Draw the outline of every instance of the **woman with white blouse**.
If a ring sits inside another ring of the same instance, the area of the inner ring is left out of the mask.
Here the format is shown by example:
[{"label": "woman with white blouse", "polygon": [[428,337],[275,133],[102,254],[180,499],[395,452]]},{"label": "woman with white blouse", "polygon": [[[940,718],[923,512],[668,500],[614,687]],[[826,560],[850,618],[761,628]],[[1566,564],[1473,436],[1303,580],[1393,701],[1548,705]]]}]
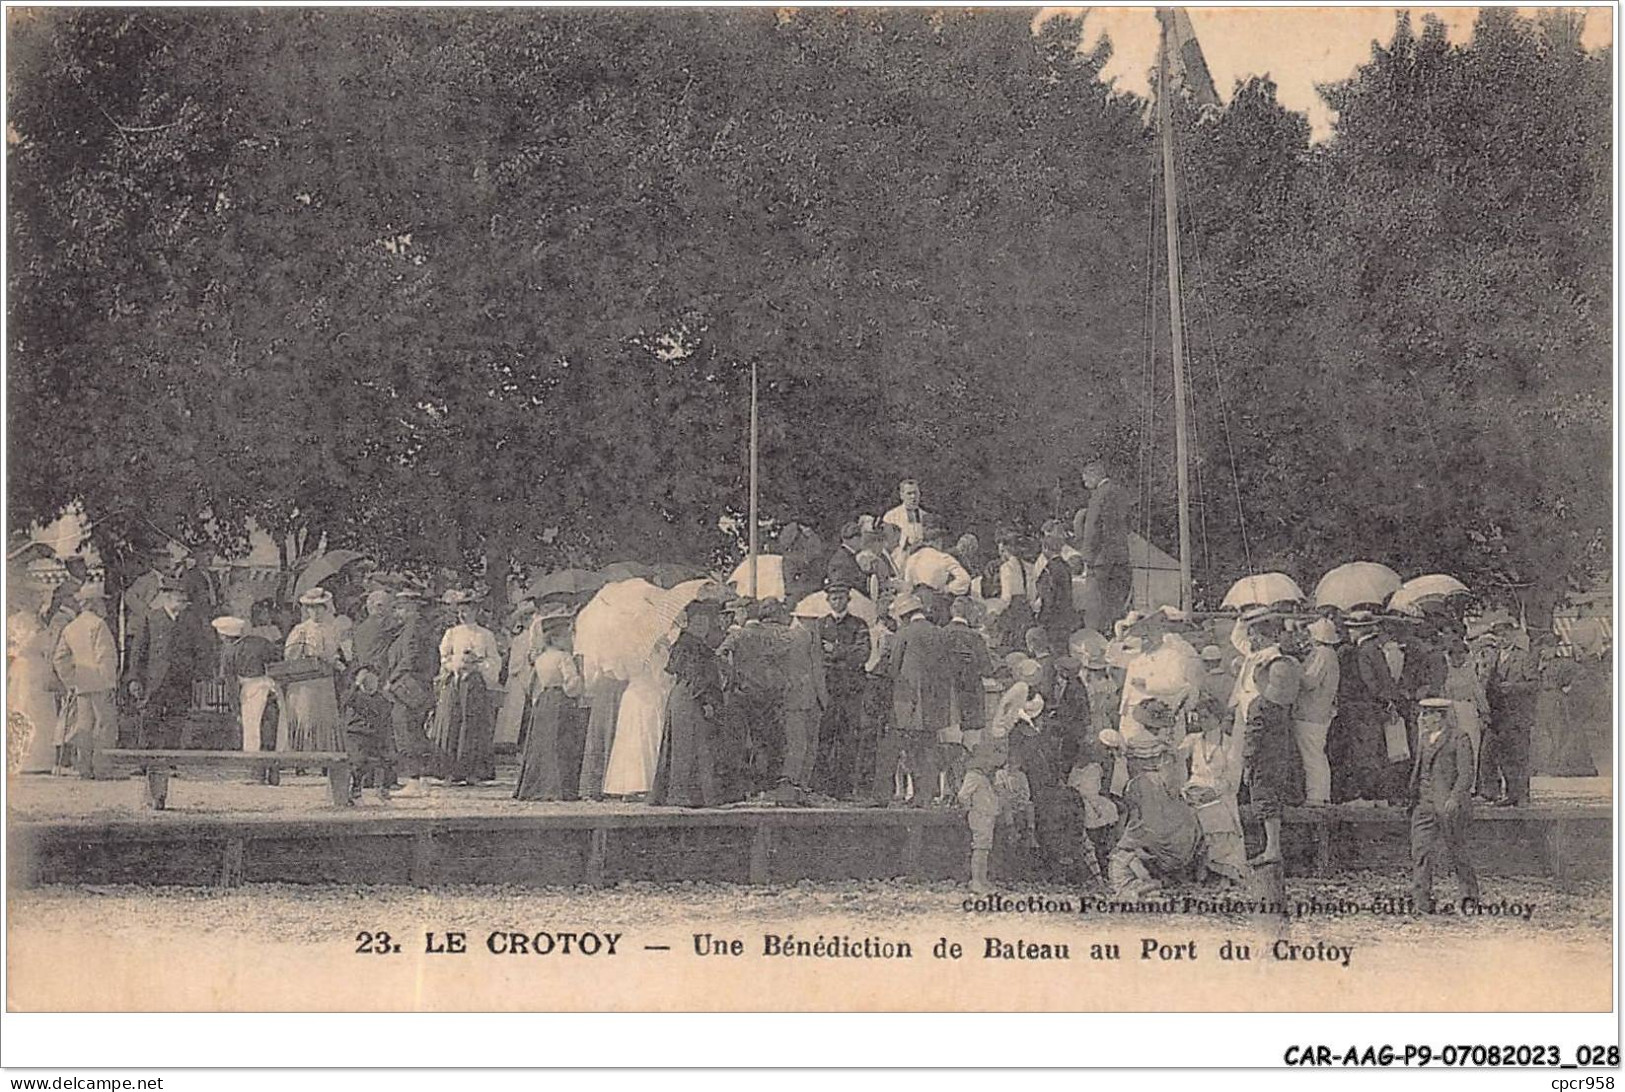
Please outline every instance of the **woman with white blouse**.
[{"label": "woman with white blouse", "polygon": [[440,671],[436,681],[437,703],[433,724],[432,738],[438,750],[442,777],[453,784],[490,781],[495,779],[494,741],[495,711],[492,695],[497,689],[501,666],[501,654],[494,633],[475,622],[477,593],[466,589],[447,592],[443,601],[455,609],[457,621],[444,634],[440,643]]},{"label": "woman with white blouse", "polygon": [[319,586],[299,596],[302,619],[288,634],[284,647],[284,666],[289,669],[303,668],[293,674],[283,673],[277,741],[278,751],[333,752],[345,750],[340,726],[335,677],[346,665],[345,638],[335,614],[331,592]]},{"label": "woman with white blouse", "polygon": [[582,691],[582,679],[573,657],[570,631],[572,616],[567,607],[555,606],[542,609],[534,625],[536,649],[529,674],[529,703],[525,741],[515,798],[525,800],[563,800],[566,786],[574,787],[581,771],[565,767],[560,746],[560,722],[573,711],[569,708]]}]

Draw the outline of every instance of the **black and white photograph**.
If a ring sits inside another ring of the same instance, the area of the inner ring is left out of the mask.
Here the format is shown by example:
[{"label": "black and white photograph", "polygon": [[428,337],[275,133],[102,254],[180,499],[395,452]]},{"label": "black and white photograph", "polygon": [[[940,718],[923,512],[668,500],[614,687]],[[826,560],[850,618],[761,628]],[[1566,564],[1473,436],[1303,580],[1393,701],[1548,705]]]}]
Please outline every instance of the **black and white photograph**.
[{"label": "black and white photograph", "polygon": [[[160,7],[6,7],[6,1008],[12,1012],[1608,1013],[1615,1006],[1614,7]],[[1618,1066],[1618,1043],[1527,1040],[1409,1046],[1408,1066]],[[1334,1065],[1334,1056],[1282,1042],[1256,1064]]]}]

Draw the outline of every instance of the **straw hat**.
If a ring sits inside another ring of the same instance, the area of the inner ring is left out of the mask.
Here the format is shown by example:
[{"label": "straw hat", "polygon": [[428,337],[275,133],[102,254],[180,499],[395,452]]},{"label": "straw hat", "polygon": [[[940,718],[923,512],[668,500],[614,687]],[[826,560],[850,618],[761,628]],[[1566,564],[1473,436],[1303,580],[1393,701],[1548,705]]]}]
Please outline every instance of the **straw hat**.
[{"label": "straw hat", "polygon": [[924,604],[920,597],[910,592],[899,596],[892,605],[892,615],[899,620],[905,619],[912,614],[924,612],[925,608]]},{"label": "straw hat", "polygon": [[1325,645],[1336,645],[1339,641],[1336,625],[1327,618],[1320,618],[1311,623],[1307,628],[1308,636],[1315,642]]},{"label": "straw hat", "polygon": [[86,583],[75,592],[75,600],[82,603],[97,600],[106,600],[108,597],[104,586],[100,584]]},{"label": "straw hat", "polygon": [[240,638],[246,635],[250,624],[242,618],[231,616],[222,616],[212,620],[211,625],[222,638]]},{"label": "straw hat", "polygon": [[304,606],[331,606],[333,602],[332,592],[323,587],[315,587],[298,596],[298,603]]},{"label": "straw hat", "polygon": [[469,605],[477,602],[480,597],[473,589],[451,589],[444,593],[441,600],[444,605],[459,606]]}]

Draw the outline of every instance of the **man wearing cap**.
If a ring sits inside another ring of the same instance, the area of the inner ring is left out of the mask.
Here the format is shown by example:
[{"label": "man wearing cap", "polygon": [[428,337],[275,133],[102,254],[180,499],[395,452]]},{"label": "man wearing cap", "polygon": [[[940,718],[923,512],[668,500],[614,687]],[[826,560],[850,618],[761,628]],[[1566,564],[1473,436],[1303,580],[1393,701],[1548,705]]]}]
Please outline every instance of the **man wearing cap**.
[{"label": "man wearing cap", "polygon": [[1082,469],[1083,484],[1090,492],[1089,504],[1074,517],[1074,539],[1087,567],[1085,625],[1103,634],[1126,609],[1132,586],[1132,572],[1128,544],[1131,499],[1127,491],[1110,479],[1103,461],[1094,459]]},{"label": "man wearing cap", "polygon": [[829,701],[824,714],[821,736],[820,778],[822,787],[831,795],[848,800],[859,797],[870,773],[859,756],[873,751],[873,732],[865,730],[863,711],[866,665],[872,652],[869,626],[850,612],[850,587],[838,578],[831,581],[825,593],[831,611],[818,621],[818,633],[823,657]]},{"label": "man wearing cap", "polygon": [[234,706],[238,714],[242,751],[257,752],[262,749],[264,715],[276,686],[268,672],[268,665],[278,658],[278,648],[265,638],[250,634],[247,620],[232,615],[213,619],[212,625],[222,640],[220,674],[232,684]]},{"label": "man wearing cap", "polygon": [[1308,643],[1297,697],[1292,708],[1293,734],[1304,767],[1306,803],[1313,806],[1330,804],[1331,770],[1326,751],[1327,737],[1336,712],[1336,701],[1340,679],[1340,669],[1335,647],[1339,639],[1335,624],[1326,618],[1319,618],[1310,624],[1307,631]]},{"label": "man wearing cap", "polygon": [[895,801],[894,783],[899,757],[906,762],[913,789],[907,803],[921,808],[932,800],[939,790],[938,732],[949,724],[952,683],[952,647],[945,634],[926,617],[924,603],[911,593],[899,596],[892,610],[902,622],[890,651],[887,673],[893,681],[893,720],[881,738],[873,788],[876,802]]},{"label": "man wearing cap", "polygon": [[1432,912],[1432,883],[1439,850],[1446,846],[1456,872],[1463,899],[1479,900],[1481,892],[1468,852],[1467,831],[1470,819],[1474,761],[1471,742],[1455,723],[1450,699],[1430,697],[1420,700],[1418,714],[1418,751],[1410,779],[1411,814],[1412,895],[1417,915]]},{"label": "man wearing cap", "polygon": [[102,585],[85,583],[73,595],[79,612],[64,628],[53,651],[53,667],[67,695],[63,708],[66,743],[74,749],[76,767],[82,777],[93,777],[95,752],[117,747],[117,721],[114,697],[118,682],[117,647],[106,619],[108,598]]},{"label": "man wearing cap", "polygon": [[841,542],[826,563],[826,588],[842,585],[849,589],[867,587],[867,576],[858,555],[863,550],[865,537],[862,527],[857,521],[845,523],[841,530]]}]

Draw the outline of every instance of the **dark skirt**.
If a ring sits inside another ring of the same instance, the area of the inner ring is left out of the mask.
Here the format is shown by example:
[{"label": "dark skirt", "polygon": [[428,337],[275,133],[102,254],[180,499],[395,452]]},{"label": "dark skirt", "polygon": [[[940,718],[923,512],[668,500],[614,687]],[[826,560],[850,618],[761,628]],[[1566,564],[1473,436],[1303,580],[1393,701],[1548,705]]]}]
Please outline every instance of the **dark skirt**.
[{"label": "dark skirt", "polygon": [[663,735],[654,780],[648,798],[648,803],[691,807],[711,806],[721,802],[712,755],[714,727],[691,686],[679,681],[672,690],[668,699],[666,729]]},{"label": "dark skirt", "polygon": [[1303,774],[1301,760],[1293,738],[1290,709],[1262,698],[1254,698],[1246,725],[1246,774],[1251,802],[1257,807],[1260,819],[1280,818],[1283,806],[1301,804],[1303,797]]},{"label": "dark skirt", "polygon": [[560,727],[567,700],[563,690],[550,688],[537,693],[524,714],[526,729],[518,783],[513,797],[523,800],[558,800],[563,798],[563,771],[560,753]]},{"label": "dark skirt", "polygon": [[477,673],[454,676],[441,686],[434,718],[432,738],[438,752],[437,772],[448,781],[489,781],[495,779],[494,742],[494,710],[483,677]]}]

